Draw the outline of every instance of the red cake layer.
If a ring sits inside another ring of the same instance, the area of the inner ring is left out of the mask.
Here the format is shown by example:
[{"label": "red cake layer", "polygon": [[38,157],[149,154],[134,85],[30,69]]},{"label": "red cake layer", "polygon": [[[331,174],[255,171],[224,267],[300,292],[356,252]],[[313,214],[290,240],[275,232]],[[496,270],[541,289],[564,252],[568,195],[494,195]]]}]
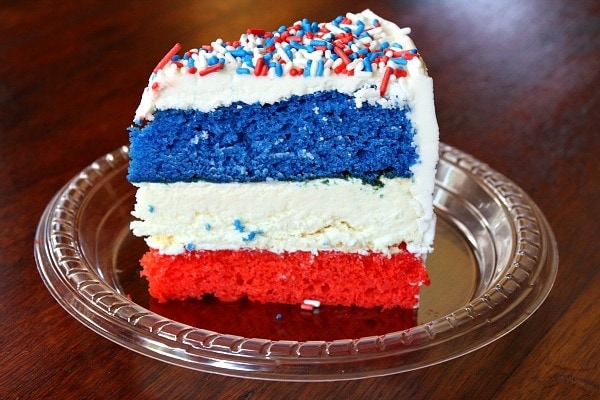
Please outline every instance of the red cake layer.
[{"label": "red cake layer", "polygon": [[200,298],[206,294],[212,294],[223,301],[233,301],[246,297],[251,301],[295,304],[307,299],[317,299],[323,304],[349,306],[390,308],[394,307],[413,308],[418,306],[419,286],[430,283],[422,259],[404,250],[389,257],[380,253],[361,254],[332,251],[321,251],[316,254],[301,251],[279,254],[261,250],[241,250],[193,251],[174,256],[161,254],[153,248],[141,258],[142,274],[149,281],[149,294],[160,301]]}]

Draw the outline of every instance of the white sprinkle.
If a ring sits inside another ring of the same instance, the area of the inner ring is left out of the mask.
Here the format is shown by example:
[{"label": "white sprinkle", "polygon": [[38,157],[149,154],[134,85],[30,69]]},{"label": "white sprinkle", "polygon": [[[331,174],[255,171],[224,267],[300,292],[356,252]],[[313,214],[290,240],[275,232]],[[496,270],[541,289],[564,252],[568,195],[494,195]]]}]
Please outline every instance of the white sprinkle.
[{"label": "white sprinkle", "polygon": [[317,300],[309,299],[305,299],[302,303],[316,308],[319,308],[321,304],[321,302]]},{"label": "white sprinkle", "polygon": [[359,62],[363,62],[361,60],[357,58],[346,65],[346,70],[350,71],[354,69]]},{"label": "white sprinkle", "polygon": [[224,54],[226,51],[226,49],[219,43],[215,41],[216,42],[212,42],[211,45],[214,51],[219,54]]}]

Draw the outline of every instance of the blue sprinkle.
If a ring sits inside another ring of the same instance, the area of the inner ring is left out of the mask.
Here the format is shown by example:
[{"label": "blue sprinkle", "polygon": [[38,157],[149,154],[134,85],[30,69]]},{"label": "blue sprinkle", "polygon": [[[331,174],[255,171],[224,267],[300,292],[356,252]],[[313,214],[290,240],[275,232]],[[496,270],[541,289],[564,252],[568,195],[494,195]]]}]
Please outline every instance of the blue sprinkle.
[{"label": "blue sprinkle", "polygon": [[248,66],[253,68],[255,67],[252,61],[252,57],[249,55],[245,55],[247,56],[244,56],[243,60]]},{"label": "blue sprinkle", "polygon": [[359,20],[357,22],[357,29],[356,29],[354,34],[357,36],[359,36],[364,31],[365,27],[363,22]]},{"label": "blue sprinkle", "polygon": [[236,73],[239,74],[250,74],[250,69],[243,67],[239,67],[237,68],[236,69]]},{"label": "blue sprinkle", "polygon": [[193,243],[189,243],[185,245],[186,250],[190,251],[194,250],[195,247]]},{"label": "blue sprinkle", "polygon": [[230,51],[230,54],[235,57],[243,57],[249,54],[248,53],[248,52],[242,49],[236,49]]},{"label": "blue sprinkle", "polygon": [[150,205],[148,205],[148,212],[153,213],[154,209],[154,206]]},{"label": "blue sprinkle", "polygon": [[283,69],[280,63],[278,62],[276,62],[275,65],[275,71],[277,76],[280,77],[283,75]]},{"label": "blue sprinkle", "polygon": [[341,16],[336,17],[332,22],[335,24],[333,25],[339,26],[339,25],[344,18],[344,17],[340,15]]},{"label": "blue sprinkle", "polygon": [[296,49],[305,49],[305,46],[300,43],[301,42],[295,41],[291,41],[290,44],[290,46]]},{"label": "blue sprinkle", "polygon": [[210,224],[206,223],[205,225],[205,229],[206,231],[210,231],[212,228]]},{"label": "blue sprinkle", "polygon": [[237,219],[233,221],[233,225],[235,229],[236,230],[240,232],[244,232],[245,230],[245,228],[242,223],[240,219]]},{"label": "blue sprinkle", "polygon": [[317,39],[312,39],[314,40],[310,40],[309,44],[312,46],[326,46],[327,44],[327,42],[323,40]]},{"label": "blue sprinkle", "polygon": [[266,53],[265,55],[264,53],[263,59],[265,62],[269,62],[272,58],[273,57],[273,53]]},{"label": "blue sprinkle", "polygon": [[290,48],[291,46],[287,45],[289,46],[284,47],[284,50],[287,55],[290,59],[291,61],[294,57],[293,56],[293,54]]},{"label": "blue sprinkle", "polygon": [[194,67],[195,63],[193,58],[190,57],[187,59],[188,63],[188,68],[190,68]]},{"label": "blue sprinkle", "polygon": [[171,59],[171,61],[178,61],[180,60],[180,56],[177,54],[175,54]]},{"label": "blue sprinkle", "polygon": [[388,48],[390,46],[389,42],[385,41],[380,44],[380,49],[383,49],[381,50]]},{"label": "blue sprinkle", "polygon": [[185,53],[183,57],[183,60],[188,60],[190,57],[188,53]]},{"label": "blue sprinkle", "polygon": [[277,31],[280,33],[283,33],[284,32],[288,29],[287,28],[285,25],[282,25],[282,27],[281,25]]},{"label": "blue sprinkle", "polygon": [[282,314],[278,313],[275,315],[276,320],[281,320],[283,318]]},{"label": "blue sprinkle", "polygon": [[318,62],[316,74],[318,75],[316,76],[323,76],[324,68],[324,60],[322,59],[321,58]]},{"label": "blue sprinkle", "polygon": [[207,62],[209,66],[215,65],[215,64],[219,63],[219,59],[214,55],[213,55],[207,59]]},{"label": "blue sprinkle", "polygon": [[247,237],[243,238],[242,239],[243,242],[248,242],[253,241],[256,237],[258,235],[263,234],[263,232],[262,230],[259,230],[255,231],[251,231],[248,235]]},{"label": "blue sprinkle", "polygon": [[312,60],[309,59],[304,70],[303,76],[305,77],[309,77],[310,75],[312,63]]},{"label": "blue sprinkle", "polygon": [[415,54],[419,53],[418,52],[418,50],[416,49],[412,49],[411,48],[410,53]]},{"label": "blue sprinkle", "polygon": [[364,67],[363,70],[367,72],[372,72],[372,68],[371,61],[367,59],[365,59],[363,63]]},{"label": "blue sprinkle", "polygon": [[397,48],[403,49],[401,48],[403,48],[402,45],[398,44],[400,43],[394,42],[392,45],[392,47]]},{"label": "blue sprinkle", "polygon": [[390,58],[391,61],[399,65],[405,65],[407,64],[407,60],[405,58],[401,57],[396,57],[394,58]]}]

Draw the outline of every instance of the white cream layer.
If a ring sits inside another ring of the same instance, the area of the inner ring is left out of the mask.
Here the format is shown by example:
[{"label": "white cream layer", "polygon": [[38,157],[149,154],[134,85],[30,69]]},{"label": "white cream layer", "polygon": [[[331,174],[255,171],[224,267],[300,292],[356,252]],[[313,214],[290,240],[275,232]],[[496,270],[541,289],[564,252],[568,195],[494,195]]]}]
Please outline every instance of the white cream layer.
[{"label": "white cream layer", "polygon": [[430,215],[412,195],[410,178],[383,179],[384,187],[365,186],[360,180],[327,179],[304,182],[267,182],[248,184],[231,183],[219,184],[202,182],[188,183],[138,183],[137,202],[133,215],[139,219],[131,223],[134,235],[146,237],[147,244],[165,254],[177,254],[194,249],[267,249],[274,252],[334,250],[363,253],[370,251],[391,254],[397,251],[397,244],[406,242],[410,251],[418,254],[430,251],[433,223]]}]

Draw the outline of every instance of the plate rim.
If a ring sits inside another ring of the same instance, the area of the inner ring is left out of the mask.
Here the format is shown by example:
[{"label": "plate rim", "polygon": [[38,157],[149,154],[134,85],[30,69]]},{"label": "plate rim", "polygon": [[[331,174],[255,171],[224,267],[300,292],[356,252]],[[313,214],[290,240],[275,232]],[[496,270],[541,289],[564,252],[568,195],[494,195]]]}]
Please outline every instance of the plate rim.
[{"label": "plate rim", "polygon": [[[128,147],[123,146],[99,158],[68,181],[48,203],[39,221],[34,240],[34,253],[39,272],[47,288],[59,304],[78,321],[102,336],[130,350],[172,364],[200,371],[247,378],[284,381],[326,381],[355,379],[401,373],[451,360],[476,350],[508,334],[533,314],[548,296],[556,278],[558,267],[558,249],[551,227],[539,208],[527,194],[512,181],[470,155],[444,143],[440,143],[440,159],[479,179],[486,189],[495,194],[515,222],[523,218],[529,224],[516,228],[518,233],[510,270],[497,285],[452,313],[406,330],[359,338],[328,341],[298,341],[249,338],[197,328],[163,317],[132,302],[111,288],[89,269],[81,259],[77,239],[76,222],[78,205],[85,200],[97,180],[124,168],[128,160]],[[470,345],[435,356],[436,347],[440,344],[471,337]],[[472,332],[489,331],[492,336],[476,339]],[[433,359],[426,363],[419,360],[427,353],[433,353]],[[497,332],[490,328],[495,323],[502,323],[504,328]],[[539,249],[536,254],[531,254],[531,247]],[[546,273],[541,282],[537,279],[542,273]],[[520,300],[516,305],[511,298]]]}]

